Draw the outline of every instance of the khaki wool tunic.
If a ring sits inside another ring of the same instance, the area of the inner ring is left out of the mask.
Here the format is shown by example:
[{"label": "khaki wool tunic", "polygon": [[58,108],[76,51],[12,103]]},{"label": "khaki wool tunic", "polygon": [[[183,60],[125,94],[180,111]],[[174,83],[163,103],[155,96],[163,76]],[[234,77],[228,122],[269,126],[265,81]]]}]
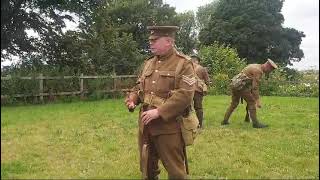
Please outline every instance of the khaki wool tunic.
[{"label": "khaki wool tunic", "polygon": [[242,71],[242,73],[243,73],[248,76],[248,77],[252,79],[252,95],[254,96],[255,100],[258,100],[259,98],[259,83],[264,73],[262,69],[261,64],[249,64],[249,65],[245,67]]},{"label": "khaki wool tunic", "polygon": [[[130,95],[136,104],[143,103],[144,101],[143,97],[139,96],[139,92],[145,95],[154,95],[165,99],[165,103],[158,107],[160,118],[151,121],[148,125],[148,130],[151,135],[170,134],[180,132],[180,127],[179,123],[176,119],[177,117],[185,112],[186,108],[190,106],[192,102],[194,94],[194,88],[196,80],[195,78],[195,74],[192,63],[189,57],[179,53],[173,48],[166,56],[162,57],[155,56],[145,61],[143,68],[137,83],[138,85],[133,88]],[[180,72],[175,77],[176,69],[180,61],[182,61],[183,65]],[[139,117],[139,128],[142,133],[144,126]]]},{"label": "khaki wool tunic", "polygon": [[[198,64],[194,64],[194,66],[195,72],[198,77],[205,82],[206,85],[210,84],[209,83],[209,76],[207,71],[206,68],[205,68],[202,66]],[[202,92],[202,88],[201,90],[199,86],[196,86],[195,89],[195,91],[200,92]]]}]

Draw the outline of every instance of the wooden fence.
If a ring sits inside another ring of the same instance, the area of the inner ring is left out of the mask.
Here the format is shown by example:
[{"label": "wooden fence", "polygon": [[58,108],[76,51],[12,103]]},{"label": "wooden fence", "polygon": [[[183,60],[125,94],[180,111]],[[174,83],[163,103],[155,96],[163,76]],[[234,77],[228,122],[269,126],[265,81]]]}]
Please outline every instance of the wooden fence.
[{"label": "wooden fence", "polygon": [[[46,96],[67,95],[79,95],[83,98],[84,94],[88,93],[88,91],[84,89],[84,79],[101,79],[112,78],[113,80],[113,85],[112,89],[108,90],[96,90],[99,92],[106,92],[104,93],[113,92],[121,92],[119,91],[125,92],[129,90],[130,89],[121,89],[117,88],[117,80],[120,80],[124,78],[137,78],[137,76],[135,75],[121,75],[101,76],[87,76],[82,74],[79,76],[65,76],[51,77],[43,76],[43,74],[38,75],[40,76],[34,77],[16,77],[17,79],[26,80],[38,80],[39,82],[39,93],[37,94],[22,94],[6,95],[2,95],[1,93],[1,99],[4,99],[10,97],[8,96],[15,97],[40,97],[40,101],[43,101],[45,95]],[[46,93],[44,91],[44,81],[47,80],[56,80],[69,79],[73,79],[75,78],[79,79],[79,87],[80,87],[79,91],[66,92]],[[1,81],[11,80],[12,78],[11,76],[7,76],[5,77],[1,77]]]},{"label": "wooden fence", "polygon": [[[61,76],[51,77],[43,76],[43,73],[38,76],[32,77],[10,77],[12,76],[1,77],[1,81],[6,81],[14,79],[25,80],[34,80],[38,81],[36,89],[39,89],[35,92],[31,93],[25,93],[21,94],[18,92],[11,94],[12,93],[5,94],[1,94],[1,99],[5,99],[9,97],[20,98],[33,97],[37,97],[40,101],[44,101],[44,97],[52,97],[62,95],[80,95],[81,99],[86,94],[91,93],[86,89],[84,87],[84,79],[112,79],[108,88],[104,88],[104,90],[94,89],[94,92],[103,93],[126,92],[133,86],[135,81],[134,80],[132,84],[128,83],[126,88],[123,88],[123,83],[118,83],[122,80],[128,78],[137,78],[137,75],[119,75],[97,76],[87,76],[82,74],[79,76]],[[79,80],[79,90],[74,91],[75,90],[73,87],[73,91],[69,91],[62,90],[63,92],[59,92],[45,91],[49,88],[47,85],[45,90],[44,86],[46,85],[45,80],[62,80],[66,79],[75,79]],[[290,84],[294,85],[297,84],[301,84],[301,82],[295,81],[286,81],[282,84]],[[319,84],[319,79],[314,80],[316,81],[304,82],[302,83],[309,83],[309,85],[313,83]]]}]

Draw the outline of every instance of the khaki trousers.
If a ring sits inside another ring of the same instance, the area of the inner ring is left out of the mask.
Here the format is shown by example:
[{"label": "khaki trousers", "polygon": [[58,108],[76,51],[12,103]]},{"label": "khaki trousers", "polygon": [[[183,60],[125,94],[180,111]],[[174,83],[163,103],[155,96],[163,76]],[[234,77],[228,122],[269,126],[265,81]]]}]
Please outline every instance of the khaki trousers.
[{"label": "khaki trousers", "polygon": [[[151,136],[150,133],[144,132],[143,136],[139,130],[139,141],[140,161],[143,156],[142,151],[143,145],[147,142],[143,142],[148,138],[148,151],[147,165],[146,163],[147,169],[147,179],[158,179],[158,175],[160,174],[159,163],[158,165],[160,159],[168,173],[168,179],[186,179],[187,177],[186,169],[185,164],[185,156],[183,152],[184,145],[181,133],[159,135],[155,136]],[[143,165],[141,162],[140,164],[142,167]],[[148,136],[147,138],[144,136]]]},{"label": "khaki trousers", "polygon": [[203,99],[203,94],[199,92],[195,91],[193,101],[194,99],[194,108],[196,112],[197,118],[198,118],[200,127],[202,127],[203,123],[203,103],[202,105]]},{"label": "khaki trousers", "polygon": [[[250,116],[251,119],[254,124],[259,122],[258,121],[256,115],[256,104],[255,99],[251,92],[251,90],[247,89],[243,90],[239,90],[241,91],[233,90],[232,91],[232,99],[231,103],[226,112],[224,117],[224,121],[227,122],[228,122],[230,117],[233,112],[237,107],[240,101],[240,98],[243,98],[247,103],[246,111],[250,113],[247,115],[246,113],[246,116]],[[246,118],[247,120],[247,117]]]}]

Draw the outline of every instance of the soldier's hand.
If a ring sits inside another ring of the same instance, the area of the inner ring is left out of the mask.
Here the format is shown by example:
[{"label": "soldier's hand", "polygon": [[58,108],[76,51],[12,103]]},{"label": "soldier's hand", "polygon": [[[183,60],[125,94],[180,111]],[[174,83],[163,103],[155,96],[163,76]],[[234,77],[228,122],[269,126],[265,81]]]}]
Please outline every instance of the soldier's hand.
[{"label": "soldier's hand", "polygon": [[155,119],[159,118],[160,114],[159,116],[159,113],[157,109],[151,109],[153,110],[149,110],[142,113],[142,116],[141,114],[143,124],[147,125],[148,123]]},{"label": "soldier's hand", "polygon": [[136,106],[133,102],[129,102],[125,105],[127,105],[128,109],[132,111],[133,110],[134,110]]},{"label": "soldier's hand", "polygon": [[127,98],[126,96],[125,103],[126,105],[129,110],[133,110],[136,106],[134,102],[128,93],[127,94]]}]

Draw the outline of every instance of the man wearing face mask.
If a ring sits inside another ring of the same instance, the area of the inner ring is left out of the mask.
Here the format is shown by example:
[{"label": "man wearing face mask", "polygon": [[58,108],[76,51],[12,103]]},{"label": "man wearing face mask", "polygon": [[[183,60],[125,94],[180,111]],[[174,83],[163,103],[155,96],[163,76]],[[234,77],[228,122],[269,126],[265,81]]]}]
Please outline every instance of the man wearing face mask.
[{"label": "man wearing face mask", "polygon": [[188,170],[185,149],[185,145],[181,134],[180,123],[177,119],[178,116],[182,116],[190,110],[192,101],[194,94],[194,86],[196,81],[193,67],[189,57],[182,54],[174,48],[176,31],[178,31],[178,27],[174,26],[149,26],[146,28],[150,31],[149,42],[151,51],[154,56],[145,61],[141,72],[138,79],[137,84],[128,94],[125,100],[125,104],[130,111],[133,111],[138,104],[141,104],[139,116],[139,133],[140,167],[144,179],[157,179],[160,172],[158,164],[160,159],[168,173],[168,179],[186,179]]},{"label": "man wearing face mask", "polygon": [[256,116],[256,107],[261,108],[261,105],[259,95],[259,82],[263,74],[269,73],[278,67],[270,58],[263,64],[250,64],[242,70],[239,74],[232,78],[231,86],[232,92],[232,101],[230,105],[225,114],[224,119],[221,123],[223,125],[229,125],[229,119],[232,113],[238,105],[241,98],[242,98],[247,102],[245,122],[250,122],[250,118],[252,120],[252,124],[253,128],[264,128],[268,126],[259,122]]}]

